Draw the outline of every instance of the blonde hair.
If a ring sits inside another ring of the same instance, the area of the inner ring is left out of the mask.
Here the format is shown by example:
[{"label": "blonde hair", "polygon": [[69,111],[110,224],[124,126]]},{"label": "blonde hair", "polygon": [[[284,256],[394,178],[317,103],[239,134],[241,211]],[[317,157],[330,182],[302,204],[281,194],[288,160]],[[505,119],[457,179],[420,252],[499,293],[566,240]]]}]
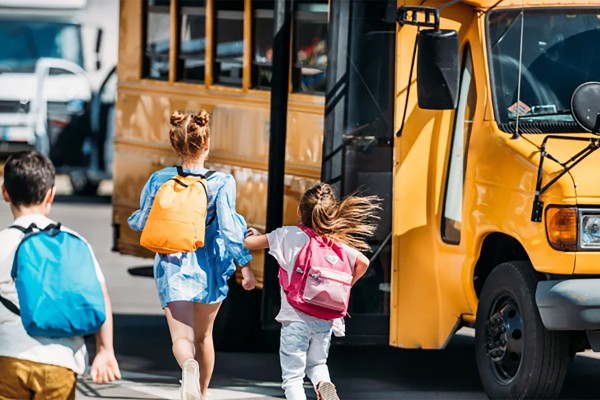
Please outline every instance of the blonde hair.
[{"label": "blonde hair", "polygon": [[316,234],[328,237],[334,241],[343,243],[358,250],[365,251],[370,249],[367,239],[373,235],[377,227],[375,221],[379,219],[378,211],[381,210],[380,199],[376,196],[366,196],[350,195],[339,202],[333,189],[328,183],[319,183],[306,191],[302,197],[299,205],[301,222],[305,226],[314,230]]},{"label": "blonde hair", "polygon": [[186,114],[180,111],[176,111],[171,114],[170,119],[171,127],[169,133],[169,137],[172,148],[177,154],[183,158],[194,158],[200,155],[206,146],[210,133],[209,128],[210,114],[205,110],[201,109],[196,115]]}]

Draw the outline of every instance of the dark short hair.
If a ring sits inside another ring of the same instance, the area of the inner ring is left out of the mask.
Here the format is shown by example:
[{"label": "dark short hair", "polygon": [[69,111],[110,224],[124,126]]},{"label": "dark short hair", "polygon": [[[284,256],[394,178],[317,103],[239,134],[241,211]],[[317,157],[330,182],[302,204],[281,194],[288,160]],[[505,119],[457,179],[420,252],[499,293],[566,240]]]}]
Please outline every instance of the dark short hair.
[{"label": "dark short hair", "polygon": [[51,161],[36,151],[23,151],[11,155],[7,160],[4,169],[4,185],[13,205],[18,207],[23,206],[37,205],[42,203],[48,191],[55,184],[55,168]]}]

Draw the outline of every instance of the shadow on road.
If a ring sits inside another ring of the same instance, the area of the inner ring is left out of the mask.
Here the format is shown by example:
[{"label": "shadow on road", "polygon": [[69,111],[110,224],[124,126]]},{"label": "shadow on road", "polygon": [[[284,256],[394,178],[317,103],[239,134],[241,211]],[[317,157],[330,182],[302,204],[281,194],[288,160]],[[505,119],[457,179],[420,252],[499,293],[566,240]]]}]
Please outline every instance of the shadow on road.
[{"label": "shadow on road", "polygon": [[[428,398],[484,399],[475,362],[473,337],[457,334],[445,350],[409,350],[392,348],[387,346],[333,346],[330,353],[329,364],[332,377],[338,386],[340,397],[346,399],[365,399]],[[122,370],[140,374],[129,380],[150,385],[157,384],[177,385],[180,378],[180,370],[171,352],[171,343],[166,321],[163,316],[129,315],[118,315],[114,317],[115,333],[115,348]],[[277,352],[217,352],[215,371],[211,386],[215,388],[250,388],[257,393],[263,392],[271,396],[280,396],[280,370]],[[597,399],[600,392],[600,380],[596,378],[600,370],[600,360],[579,356],[569,369],[561,399]],[[94,351],[93,340],[88,340],[90,352]]]}]

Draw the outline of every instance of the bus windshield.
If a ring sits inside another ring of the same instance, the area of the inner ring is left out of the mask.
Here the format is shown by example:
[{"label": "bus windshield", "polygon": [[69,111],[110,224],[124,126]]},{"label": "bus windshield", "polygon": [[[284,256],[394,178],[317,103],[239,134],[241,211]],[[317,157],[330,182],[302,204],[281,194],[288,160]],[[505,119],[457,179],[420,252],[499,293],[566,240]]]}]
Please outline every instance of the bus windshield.
[{"label": "bus windshield", "polygon": [[[570,102],[573,92],[581,83],[600,80],[600,9],[525,9],[522,14],[520,9],[492,11],[488,16],[488,40],[492,87],[497,122],[501,124],[509,123],[518,117],[524,122],[573,122],[570,111]],[[521,69],[520,97],[518,85],[520,56],[522,61]],[[520,55],[521,36],[521,26],[523,30],[522,53]]]},{"label": "bus windshield", "polygon": [[74,24],[40,21],[6,20],[0,20],[0,65],[0,72],[32,72],[38,59],[42,57],[48,57],[66,59],[83,67],[83,60],[79,27]]}]

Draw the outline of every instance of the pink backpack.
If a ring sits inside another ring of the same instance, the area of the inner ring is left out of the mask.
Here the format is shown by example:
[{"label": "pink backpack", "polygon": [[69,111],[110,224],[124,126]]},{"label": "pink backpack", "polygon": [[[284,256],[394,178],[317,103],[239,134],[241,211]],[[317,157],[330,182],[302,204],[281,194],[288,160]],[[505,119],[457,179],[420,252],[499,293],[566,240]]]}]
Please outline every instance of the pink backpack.
[{"label": "pink backpack", "polygon": [[280,267],[279,279],[288,301],[293,307],[315,317],[326,320],[330,320],[345,316],[347,312],[352,281],[353,273],[347,254],[342,247],[326,237],[317,236],[313,230],[303,226],[299,226],[309,237],[309,241],[301,250],[296,259],[291,278],[289,280],[288,273]]}]

